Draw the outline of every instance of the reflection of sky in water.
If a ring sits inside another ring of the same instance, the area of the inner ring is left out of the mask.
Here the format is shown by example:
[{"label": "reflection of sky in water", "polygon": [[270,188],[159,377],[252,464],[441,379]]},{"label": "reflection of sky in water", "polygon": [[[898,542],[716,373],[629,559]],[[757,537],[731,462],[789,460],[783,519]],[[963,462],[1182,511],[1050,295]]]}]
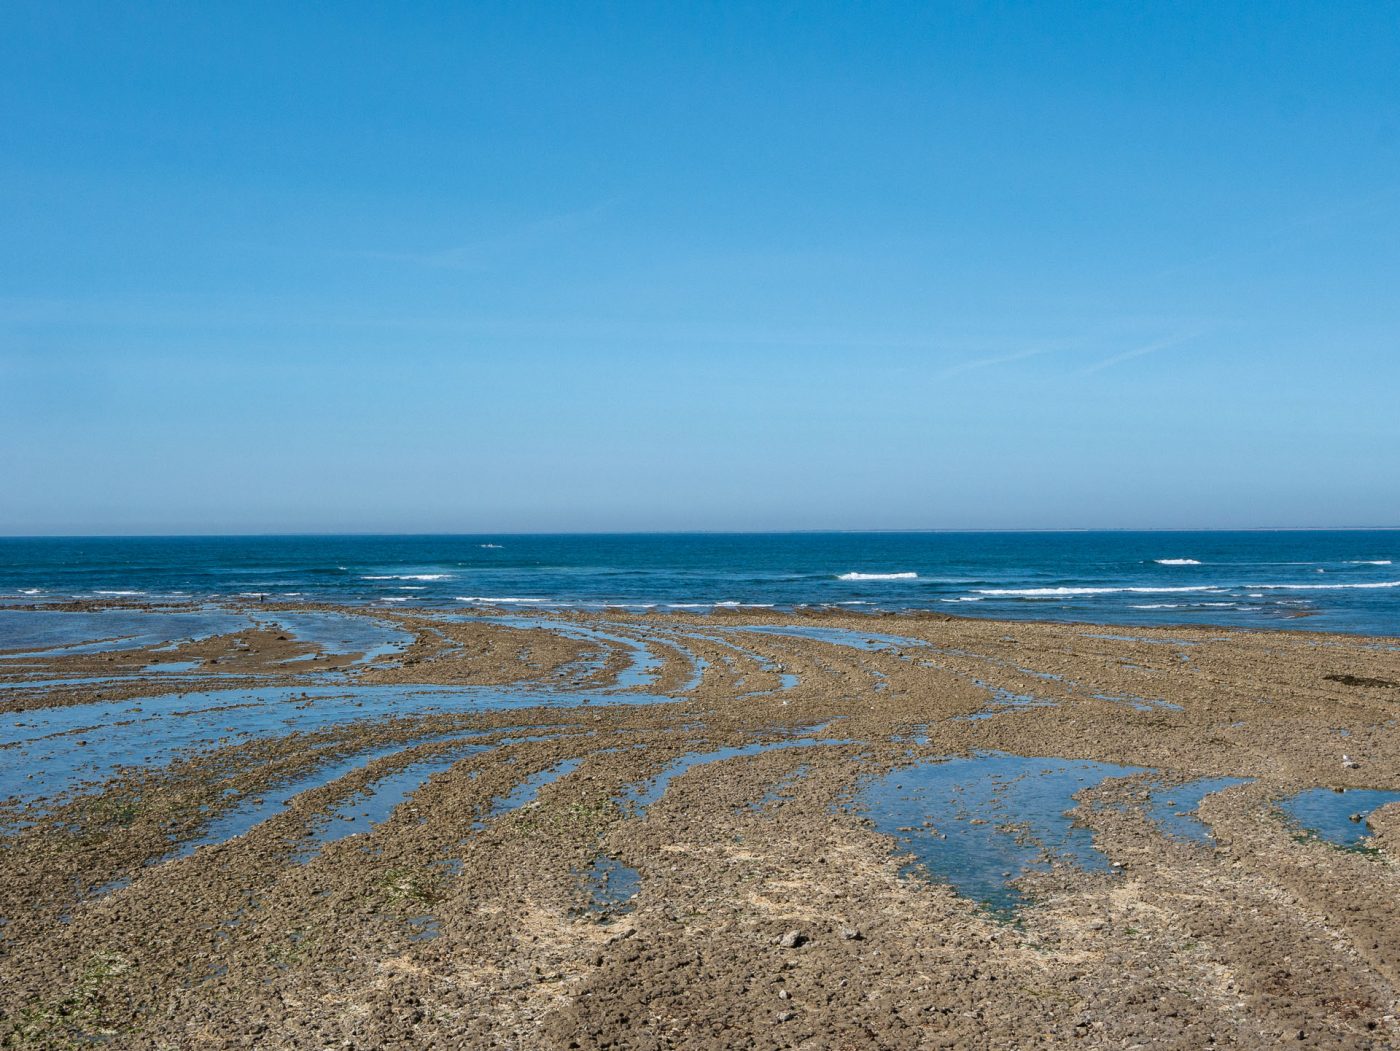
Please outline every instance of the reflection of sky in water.
[{"label": "reflection of sky in water", "polygon": [[639,871],[607,856],[598,856],[586,869],[579,873],[581,885],[588,898],[588,911],[600,916],[615,915],[631,911],[630,901],[640,891],[641,877]]},{"label": "reflection of sky in water", "polygon": [[625,787],[615,799],[619,806],[637,816],[643,815],[648,807],[662,798],[671,781],[698,765],[738,758],[755,756],[772,750],[803,747],[844,745],[858,742],[842,739],[787,738],[776,741],[723,748],[705,752],[694,751],[674,760],[656,775]]},{"label": "reflection of sky in water", "polygon": [[533,802],[541,790],[577,769],[582,760],[578,758],[568,758],[546,769],[529,776],[509,792],[493,799],[484,816],[473,824],[473,830],[482,831],[490,822]]},{"label": "reflection of sky in water", "polygon": [[801,625],[759,625],[741,627],[741,631],[806,639],[871,652],[895,652],[903,649],[918,648],[931,649],[931,644],[922,640],[900,636],[838,628]]},{"label": "reflection of sky in water", "polygon": [[961,895],[1005,914],[1024,902],[1010,880],[1046,866],[1051,859],[1068,861],[1087,871],[1108,869],[1108,859],[1094,848],[1089,829],[1074,825],[1065,813],[1075,807],[1074,794],[1112,777],[1123,777],[1144,772],[1142,768],[1059,758],[1028,758],[996,752],[938,760],[898,769],[869,781],[858,791],[853,808],[872,820],[877,830],[896,839],[932,877],[949,883]]},{"label": "reflection of sky in water", "polygon": [[664,703],[671,698],[639,693],[554,693],[525,688],[413,686],[393,684],[369,686],[298,686],[224,690],[60,707],[24,712],[0,713],[0,798],[36,799],[115,775],[122,767],[162,766],[188,751],[234,745],[256,738],[314,731],[387,716],[459,714],[540,706],[572,706],[591,701],[604,704]]},{"label": "reflection of sky in water", "polygon": [[278,612],[264,615],[256,614],[256,620],[274,624],[299,640],[317,645],[324,653],[332,655],[362,654],[361,661],[366,662],[401,651],[414,641],[412,635],[388,623],[368,617],[322,612]]},{"label": "reflection of sky in water", "polygon": [[172,648],[181,642],[197,641],[216,635],[242,632],[259,627],[282,631],[331,655],[362,654],[362,662],[397,652],[412,642],[412,636],[397,627],[371,617],[329,612],[241,612],[226,610],[175,611],[111,610],[81,612],[35,611],[0,609],[0,650],[22,649],[26,652],[0,655],[0,659],[11,659],[79,655],[155,647]]},{"label": "reflection of sky in water", "polygon": [[412,746],[412,742],[405,744],[395,744],[367,751],[363,751],[318,767],[314,772],[279,785],[262,788],[256,794],[228,808],[206,825],[203,834],[184,841],[163,860],[170,860],[190,855],[200,846],[224,842],[247,832],[258,824],[282,810],[297,794],[322,786],[349,774],[369,763]]},{"label": "reflection of sky in water", "polygon": [[1368,816],[1380,807],[1400,801],[1400,791],[1361,789],[1336,790],[1332,788],[1320,787],[1303,791],[1279,803],[1279,808],[1293,824],[1333,844],[1344,847],[1356,847],[1370,833],[1365,820],[1351,821],[1352,815]]},{"label": "reflection of sky in water", "polygon": [[[244,630],[252,626],[250,619],[240,613],[218,610],[179,612],[120,610],[69,612],[0,609],[0,650],[27,649],[31,652],[4,654],[0,659],[38,656],[73,655],[144,648],[178,640],[196,640],[219,634]],[[51,654],[41,652],[46,650],[59,651]]]},{"label": "reflection of sky in water", "polygon": [[1198,814],[1198,809],[1205,797],[1224,789],[1251,782],[1253,778],[1220,777],[1196,780],[1180,786],[1158,787],[1151,790],[1147,809],[1149,818],[1166,834],[1176,838],[1208,844],[1214,842],[1209,828]]},{"label": "reflection of sky in water", "polygon": [[653,684],[662,667],[662,660],[640,640],[624,635],[591,628],[563,621],[522,616],[502,616],[480,617],[461,615],[444,615],[434,619],[450,621],[492,623],[523,630],[545,630],[572,640],[599,643],[598,657],[580,663],[580,671],[595,671],[604,665],[609,647],[621,648],[629,654],[629,664],[619,673],[616,683],[617,689],[629,689]]}]

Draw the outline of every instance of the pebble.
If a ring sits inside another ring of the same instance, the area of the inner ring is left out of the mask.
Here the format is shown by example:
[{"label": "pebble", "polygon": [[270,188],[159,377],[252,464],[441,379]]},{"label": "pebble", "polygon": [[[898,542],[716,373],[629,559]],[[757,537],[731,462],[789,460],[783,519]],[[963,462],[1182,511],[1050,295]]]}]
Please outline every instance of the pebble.
[{"label": "pebble", "polygon": [[796,948],[803,944],[806,940],[805,934],[798,930],[790,930],[783,935],[777,940],[777,944],[781,947],[786,948]]}]

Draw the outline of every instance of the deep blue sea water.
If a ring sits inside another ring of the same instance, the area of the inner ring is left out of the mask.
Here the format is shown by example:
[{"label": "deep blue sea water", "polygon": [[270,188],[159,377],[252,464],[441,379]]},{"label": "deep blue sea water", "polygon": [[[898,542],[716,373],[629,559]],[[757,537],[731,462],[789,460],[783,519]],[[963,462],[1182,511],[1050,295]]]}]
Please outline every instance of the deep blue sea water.
[{"label": "deep blue sea water", "polygon": [[719,605],[777,606],[840,605],[855,611],[927,609],[972,616],[1096,621],[1129,625],[1214,624],[1400,635],[1400,531],[1283,531],[1267,532],[873,533],[123,538],[0,538],[0,603],[41,602],[71,597],[177,599],[249,596],[389,605],[416,604],[464,609],[489,603],[521,608],[626,606],[696,611]]}]

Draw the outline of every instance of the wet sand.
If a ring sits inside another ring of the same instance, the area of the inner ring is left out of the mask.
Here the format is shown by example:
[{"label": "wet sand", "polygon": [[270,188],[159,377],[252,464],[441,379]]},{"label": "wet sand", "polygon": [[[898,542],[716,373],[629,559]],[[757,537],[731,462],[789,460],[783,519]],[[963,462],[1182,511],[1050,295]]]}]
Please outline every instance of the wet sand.
[{"label": "wet sand", "polygon": [[[502,614],[500,621],[404,609],[372,613],[406,640],[369,660],[267,624],[131,649],[36,653],[0,660],[0,765],[11,797],[0,810],[0,1047],[649,1048],[1400,1047],[1400,805],[1358,790],[1400,791],[1400,640],[1294,632],[1121,628],[958,619],[737,610],[692,616]],[[257,618],[279,611],[363,618],[365,610],[259,606]]]}]

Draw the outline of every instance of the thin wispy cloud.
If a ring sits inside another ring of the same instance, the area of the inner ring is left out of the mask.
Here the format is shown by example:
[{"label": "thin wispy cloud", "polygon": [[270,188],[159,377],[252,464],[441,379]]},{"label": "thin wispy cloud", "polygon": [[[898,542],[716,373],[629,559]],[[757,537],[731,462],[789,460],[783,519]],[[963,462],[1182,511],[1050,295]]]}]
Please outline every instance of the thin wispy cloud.
[{"label": "thin wispy cloud", "polygon": [[965,361],[948,367],[937,374],[937,379],[946,379],[968,372],[1017,362],[1065,349],[1069,344],[1059,343],[1034,347],[1016,352]]},{"label": "thin wispy cloud", "polygon": [[1183,344],[1200,336],[1200,331],[1174,336],[1130,349],[1101,360],[1081,370],[1083,375],[1090,375],[1132,360],[1143,357]]}]

